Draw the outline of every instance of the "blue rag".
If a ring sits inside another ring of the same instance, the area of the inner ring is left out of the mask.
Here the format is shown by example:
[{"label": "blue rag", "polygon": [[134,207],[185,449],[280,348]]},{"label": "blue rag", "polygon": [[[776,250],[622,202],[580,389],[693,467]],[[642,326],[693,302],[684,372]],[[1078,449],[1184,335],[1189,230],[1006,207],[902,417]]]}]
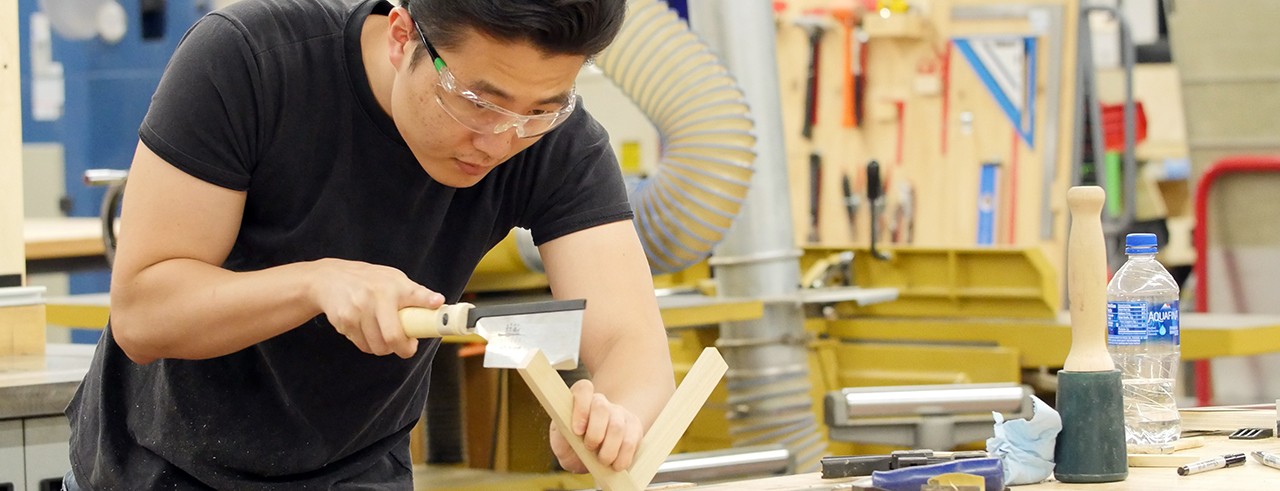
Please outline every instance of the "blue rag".
[{"label": "blue rag", "polygon": [[1033,414],[1031,420],[1019,419],[1005,421],[1002,413],[992,412],[995,420],[994,437],[987,440],[986,445],[987,453],[1002,460],[1005,485],[1033,484],[1043,481],[1052,474],[1054,467],[1053,461],[1056,438],[1062,428],[1061,416],[1056,411],[1038,398],[1032,395]]}]

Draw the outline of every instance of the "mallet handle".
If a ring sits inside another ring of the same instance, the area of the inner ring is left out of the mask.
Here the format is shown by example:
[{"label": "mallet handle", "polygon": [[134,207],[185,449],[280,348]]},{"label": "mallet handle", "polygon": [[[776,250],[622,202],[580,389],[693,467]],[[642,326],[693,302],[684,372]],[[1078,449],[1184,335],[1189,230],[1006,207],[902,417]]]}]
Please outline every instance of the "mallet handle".
[{"label": "mallet handle", "polygon": [[1076,372],[1100,372],[1114,370],[1114,364],[1106,348],[1106,336],[1107,330],[1105,317],[1107,276],[1106,256],[1100,215],[1105,199],[1105,191],[1099,186],[1078,186],[1068,189],[1067,197],[1071,218],[1067,255],[1067,273],[1069,308],[1072,332],[1072,344],[1064,365],[1065,370]]}]

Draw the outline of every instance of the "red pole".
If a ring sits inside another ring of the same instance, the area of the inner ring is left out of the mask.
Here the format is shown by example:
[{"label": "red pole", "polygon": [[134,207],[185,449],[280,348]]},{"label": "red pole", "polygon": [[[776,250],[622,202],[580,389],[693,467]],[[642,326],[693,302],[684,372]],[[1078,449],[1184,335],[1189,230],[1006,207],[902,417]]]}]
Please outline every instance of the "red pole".
[{"label": "red pole", "polygon": [[[1195,306],[1196,312],[1208,312],[1207,242],[1208,236],[1207,200],[1213,184],[1221,177],[1228,174],[1241,173],[1280,172],[1280,156],[1233,156],[1218,160],[1202,175],[1196,187],[1195,202],[1195,224],[1193,238],[1196,255],[1193,271],[1197,281]],[[1194,364],[1195,369],[1197,405],[1202,406],[1212,405],[1212,384],[1209,360],[1197,360]]]}]

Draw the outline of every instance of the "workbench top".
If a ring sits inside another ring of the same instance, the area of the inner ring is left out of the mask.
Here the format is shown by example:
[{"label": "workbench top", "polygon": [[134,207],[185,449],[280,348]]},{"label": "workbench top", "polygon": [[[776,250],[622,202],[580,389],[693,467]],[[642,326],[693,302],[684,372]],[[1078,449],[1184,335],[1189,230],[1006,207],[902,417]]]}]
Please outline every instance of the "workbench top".
[{"label": "workbench top", "polygon": [[72,344],[49,344],[45,355],[25,355],[0,357],[0,420],[62,414],[88,370],[96,345]]},{"label": "workbench top", "polygon": [[[828,332],[834,337],[851,341],[866,342],[888,341],[903,342],[988,344],[1018,349],[1022,368],[1059,367],[1066,356],[1071,344],[1070,316],[1064,312],[1054,318],[1045,319],[991,318],[942,318],[864,317],[829,321]],[[1180,318],[1181,334],[1181,356],[1183,360],[1198,360],[1226,356],[1245,356],[1280,352],[1280,316],[1263,314],[1238,314],[1204,313],[1183,311]]]},{"label": "workbench top", "polygon": [[[1107,491],[1162,491],[1166,490],[1225,491],[1271,491],[1280,488],[1280,470],[1264,466],[1250,456],[1243,466],[1216,470],[1187,476],[1178,476],[1174,467],[1130,467],[1127,480],[1112,483],[1072,484],[1051,481],[1033,485],[1010,487],[1012,491],[1072,490]],[[848,490],[854,484],[870,485],[870,478],[822,479],[820,473],[796,475],[685,488],[702,491]],[[1177,455],[1194,455],[1206,458],[1231,453],[1247,453],[1259,450],[1280,452],[1280,439],[1270,438],[1259,440],[1230,440],[1225,436],[1210,436],[1203,447],[1181,451]],[[1232,413],[1222,413],[1220,418],[1232,418]],[[1269,410],[1270,418],[1274,420],[1274,410]]]},{"label": "workbench top", "polygon": [[29,218],[24,220],[23,228],[25,251],[25,257],[29,260],[37,260],[95,256],[103,256],[104,250],[102,220],[96,217],[62,217],[60,218]]},{"label": "workbench top", "polygon": [[[94,345],[50,345],[47,354],[42,356],[14,356],[0,357],[0,420],[11,418],[53,414],[60,414],[88,369]],[[658,298],[664,323],[670,328],[681,328],[760,318],[763,308],[761,301],[748,299],[728,299],[695,295],[678,295]],[[49,324],[73,327],[88,327],[101,329],[106,323],[109,313],[109,296],[104,294],[46,298]]]},{"label": "workbench top", "polygon": [[[763,316],[763,302],[757,299],[724,298],[690,294],[657,297],[664,325],[668,328],[681,328],[755,319]],[[102,329],[108,320],[110,301],[108,293],[51,297],[46,299],[48,324],[70,327]],[[481,305],[508,302],[524,302],[540,300],[549,300],[551,296],[524,296],[505,299],[489,298],[477,303]]]}]

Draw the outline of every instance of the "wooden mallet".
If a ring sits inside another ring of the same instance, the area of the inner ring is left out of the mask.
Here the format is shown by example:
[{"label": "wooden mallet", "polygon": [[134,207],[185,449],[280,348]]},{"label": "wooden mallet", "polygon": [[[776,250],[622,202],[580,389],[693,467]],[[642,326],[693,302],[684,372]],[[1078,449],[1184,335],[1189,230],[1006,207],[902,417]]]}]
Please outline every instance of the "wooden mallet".
[{"label": "wooden mallet", "polygon": [[1055,409],[1060,413],[1063,427],[1056,440],[1054,476],[1061,482],[1086,483],[1122,481],[1128,476],[1123,410],[1121,375],[1106,349],[1106,304],[1107,268],[1104,242],[1100,216],[1105,198],[1103,188],[1095,186],[1078,186],[1068,190],[1067,197],[1071,218],[1067,255],[1067,281],[1072,334],[1072,344],[1062,370],[1058,372],[1058,389]]}]

